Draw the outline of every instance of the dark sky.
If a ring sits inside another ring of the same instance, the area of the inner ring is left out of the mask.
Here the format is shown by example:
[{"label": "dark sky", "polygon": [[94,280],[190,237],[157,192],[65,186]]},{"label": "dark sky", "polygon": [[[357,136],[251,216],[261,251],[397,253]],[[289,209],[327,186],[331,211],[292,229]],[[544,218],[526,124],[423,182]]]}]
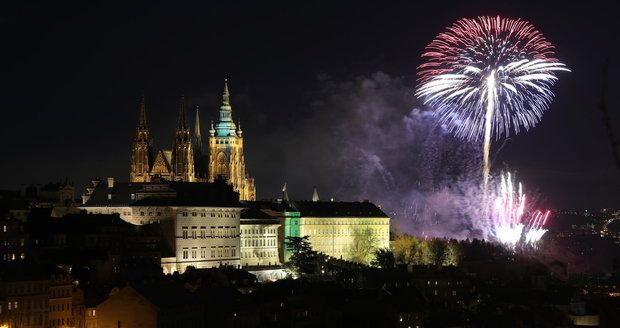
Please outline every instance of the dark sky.
[{"label": "dark sky", "polygon": [[[569,66],[573,73],[561,75],[556,88],[556,98],[539,127],[515,137],[502,149],[497,161],[515,170],[554,207],[619,207],[620,172],[615,166],[598,107],[603,61],[609,60],[609,108],[620,137],[620,103],[617,98],[620,59],[616,8],[603,2],[495,1],[484,2],[456,1],[361,2],[357,1],[299,1],[277,2],[258,1],[150,2],[126,1],[121,4],[13,1],[0,6],[0,105],[2,109],[0,188],[16,188],[31,183],[43,183],[67,177],[81,189],[91,177],[114,176],[124,181],[128,178],[131,146],[136,120],[136,103],[142,91],[147,97],[149,122],[157,147],[171,147],[179,95],[184,92],[190,106],[200,105],[204,129],[216,117],[225,71],[230,79],[234,119],[241,120],[246,141],[247,166],[257,182],[259,197],[274,197],[286,180],[293,196],[308,198],[315,183],[326,197],[339,189],[327,180],[342,174],[334,163],[338,148],[322,152],[315,135],[333,133],[330,111],[339,112],[340,108],[317,109],[326,78],[343,83],[380,72],[403,83],[403,92],[413,92],[420,54],[433,37],[458,18],[482,15],[501,15],[528,19],[556,45],[558,58]],[[347,138],[341,134],[334,134],[332,138]],[[412,108],[403,107],[403,116]]]}]

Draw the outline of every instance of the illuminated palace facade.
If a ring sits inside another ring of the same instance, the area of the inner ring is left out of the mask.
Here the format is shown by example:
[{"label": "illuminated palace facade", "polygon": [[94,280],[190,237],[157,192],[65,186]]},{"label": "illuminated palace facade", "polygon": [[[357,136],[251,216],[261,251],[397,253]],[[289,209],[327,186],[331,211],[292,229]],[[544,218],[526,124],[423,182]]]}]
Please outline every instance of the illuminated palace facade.
[{"label": "illuminated palace facade", "polygon": [[208,154],[204,152],[198,108],[196,110],[193,135],[191,134],[186,118],[185,101],[183,97],[180,102],[178,118],[174,142],[171,149],[153,152],[151,135],[147,124],[146,107],[144,97],[140,100],[139,109],[139,118],[132,149],[130,176],[130,182],[173,181],[196,182],[212,182],[218,177],[224,177],[239,194],[241,200],[256,200],[256,191],[254,181],[246,172],[242,132],[241,127],[236,125],[232,118],[232,108],[230,104],[230,95],[227,81],[225,81],[222,106],[219,111],[219,120],[209,129],[208,148]]}]

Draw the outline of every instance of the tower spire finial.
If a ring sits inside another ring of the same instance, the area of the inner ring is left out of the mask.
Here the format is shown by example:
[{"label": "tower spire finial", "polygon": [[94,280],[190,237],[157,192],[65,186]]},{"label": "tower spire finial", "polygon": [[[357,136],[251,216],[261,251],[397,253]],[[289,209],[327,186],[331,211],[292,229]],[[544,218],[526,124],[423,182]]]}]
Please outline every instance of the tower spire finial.
[{"label": "tower spire finial", "polygon": [[139,126],[142,127],[146,127],[147,123],[146,114],[145,102],[145,98],[144,94],[142,94],[140,99],[139,106]]},{"label": "tower spire finial", "polygon": [[199,111],[199,106],[196,106],[195,123],[194,128],[193,141],[194,145],[194,150],[198,152],[198,153],[202,153],[202,141],[200,124]]},{"label": "tower spire finial", "polygon": [[[223,101],[223,105],[222,107],[226,106],[230,107],[230,98],[229,100],[230,95],[228,85],[228,78],[226,77],[224,82]],[[230,108],[229,109],[230,111]]]},{"label": "tower spire finial", "polygon": [[179,110],[178,125],[178,129],[181,130],[185,130],[187,127],[185,115],[185,98],[183,94],[182,93],[181,98],[179,104]]}]

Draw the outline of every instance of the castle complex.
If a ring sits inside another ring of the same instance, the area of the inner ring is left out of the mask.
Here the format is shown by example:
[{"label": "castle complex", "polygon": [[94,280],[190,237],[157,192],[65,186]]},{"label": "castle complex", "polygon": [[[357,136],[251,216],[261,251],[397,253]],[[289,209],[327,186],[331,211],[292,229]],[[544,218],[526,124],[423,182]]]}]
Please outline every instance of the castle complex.
[{"label": "castle complex", "polygon": [[96,179],[86,188],[80,208],[94,214],[116,214],[125,221],[138,226],[158,222],[162,228],[162,236],[170,253],[162,254],[161,265],[164,273],[183,272],[189,267],[204,268],[227,266],[262,269],[253,272],[266,275],[267,279],[276,279],[279,271],[264,268],[278,267],[289,260],[291,252],[286,246],[287,238],[308,236],[314,250],[339,259],[367,262],[370,250],[389,247],[389,217],[377,206],[368,202],[346,202],[320,201],[316,187],[310,201],[294,201],[289,199],[285,187],[281,200],[256,201],[254,180],[246,174],[241,127],[233,122],[228,85],[225,83],[218,121],[210,126],[207,155],[203,150],[199,116],[197,108],[193,134],[187,125],[184,98],[181,99],[174,142],[171,150],[158,150],[153,157],[152,140],[147,124],[145,100],[141,99],[139,106],[139,118],[132,150],[130,182],[115,181],[112,176],[105,181]]},{"label": "castle complex", "polygon": [[233,122],[228,85],[225,80],[222,105],[219,111],[219,119],[209,130],[208,154],[204,154],[198,109],[197,107],[193,136],[186,121],[185,99],[181,98],[174,142],[171,150],[159,150],[154,155],[151,135],[147,124],[145,99],[142,98],[139,105],[139,118],[132,150],[130,182],[173,181],[196,182],[212,182],[219,177],[224,178],[239,194],[240,200],[255,200],[256,194],[254,179],[249,177],[246,172],[243,148],[242,128]]}]

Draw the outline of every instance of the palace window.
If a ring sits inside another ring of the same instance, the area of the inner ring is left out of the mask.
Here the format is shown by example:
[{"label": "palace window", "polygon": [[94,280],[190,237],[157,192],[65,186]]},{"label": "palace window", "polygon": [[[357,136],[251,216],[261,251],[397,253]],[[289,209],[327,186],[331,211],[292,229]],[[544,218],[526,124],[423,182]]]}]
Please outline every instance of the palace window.
[{"label": "palace window", "polygon": [[197,248],[195,247],[193,247],[191,251],[192,257],[192,258],[196,259],[194,258],[197,258]]},{"label": "palace window", "polygon": [[184,248],[182,252],[182,257],[183,259],[187,259],[188,257],[188,249],[186,248]]},{"label": "palace window", "polygon": [[188,238],[188,234],[187,227],[182,227],[183,231],[182,229],[182,237],[183,239],[187,239]]}]

